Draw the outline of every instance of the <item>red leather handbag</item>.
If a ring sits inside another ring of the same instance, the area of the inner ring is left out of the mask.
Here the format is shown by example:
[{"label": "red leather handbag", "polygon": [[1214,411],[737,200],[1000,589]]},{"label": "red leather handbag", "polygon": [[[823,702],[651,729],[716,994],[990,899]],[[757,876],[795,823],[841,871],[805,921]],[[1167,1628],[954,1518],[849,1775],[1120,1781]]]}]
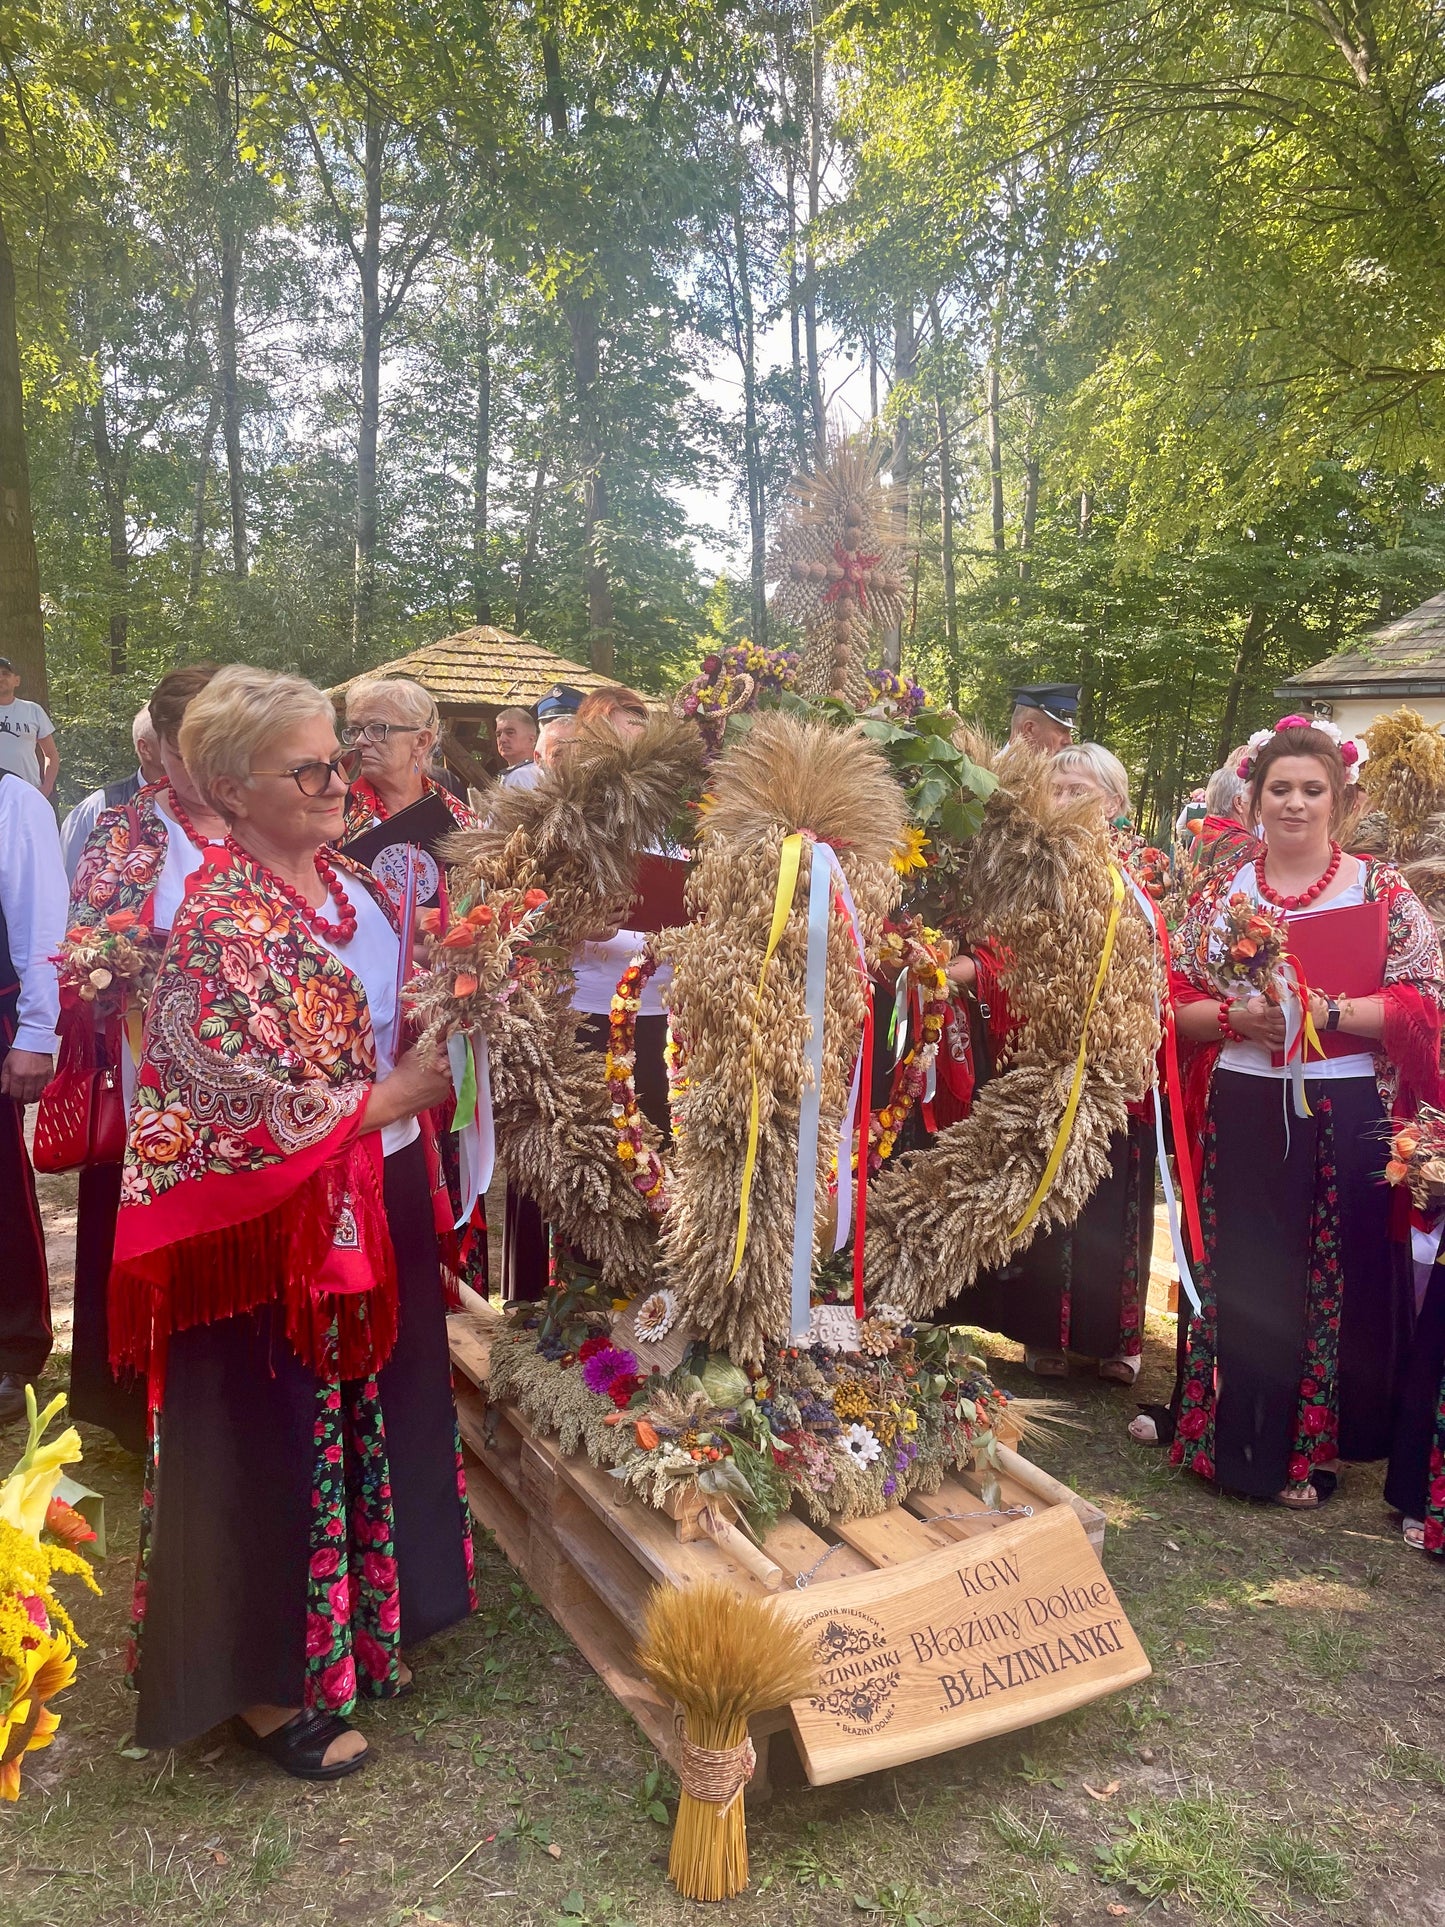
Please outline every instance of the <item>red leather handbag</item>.
[{"label": "red leather handbag", "polygon": [[89,1018],[78,1012],[64,1034],[55,1076],[43,1091],[37,1107],[33,1145],[33,1165],[38,1172],[53,1174],[105,1164],[117,1164],[123,1161],[126,1138],[126,1115],[119,1068],[99,1061]]}]

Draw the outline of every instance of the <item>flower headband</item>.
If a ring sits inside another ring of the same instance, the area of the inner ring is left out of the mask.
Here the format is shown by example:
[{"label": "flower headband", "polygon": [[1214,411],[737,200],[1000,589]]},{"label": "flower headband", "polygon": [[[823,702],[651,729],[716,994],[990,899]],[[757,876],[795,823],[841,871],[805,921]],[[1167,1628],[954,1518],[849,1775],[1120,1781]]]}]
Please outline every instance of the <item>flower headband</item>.
[{"label": "flower headband", "polygon": [[1247,780],[1252,776],[1258,753],[1281,730],[1292,728],[1309,728],[1319,731],[1332,741],[1338,749],[1344,766],[1346,783],[1352,785],[1358,783],[1360,768],[1368,758],[1368,748],[1363,740],[1346,737],[1336,724],[1327,720],[1296,715],[1285,716],[1270,729],[1257,731],[1249,737],[1244,754],[1236,767],[1237,777]]}]

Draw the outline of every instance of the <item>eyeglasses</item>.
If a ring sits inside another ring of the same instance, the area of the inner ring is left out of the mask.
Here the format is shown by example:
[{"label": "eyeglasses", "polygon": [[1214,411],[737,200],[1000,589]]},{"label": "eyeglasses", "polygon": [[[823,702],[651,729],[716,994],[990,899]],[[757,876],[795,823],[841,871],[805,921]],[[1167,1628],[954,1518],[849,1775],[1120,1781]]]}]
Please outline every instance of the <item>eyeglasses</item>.
[{"label": "eyeglasses", "polygon": [[286,770],[273,772],[253,771],[252,776],[288,777],[294,781],[302,795],[318,799],[327,791],[333,774],[338,774],[349,788],[361,772],[362,760],[360,748],[346,748],[335,758],[328,761],[310,761]]},{"label": "eyeglasses", "polygon": [[346,744],[357,744],[363,741],[379,747],[384,747],[392,734],[422,733],[422,726],[407,726],[384,721],[375,721],[361,724],[351,723],[345,724],[339,733]]}]

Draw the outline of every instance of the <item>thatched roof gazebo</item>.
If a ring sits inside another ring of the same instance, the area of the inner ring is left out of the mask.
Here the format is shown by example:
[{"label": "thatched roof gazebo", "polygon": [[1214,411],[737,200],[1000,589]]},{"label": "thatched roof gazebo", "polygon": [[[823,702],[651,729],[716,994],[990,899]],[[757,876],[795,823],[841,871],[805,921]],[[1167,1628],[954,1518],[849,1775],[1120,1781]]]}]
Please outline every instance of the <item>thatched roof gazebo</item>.
[{"label": "thatched roof gazebo", "polygon": [[[369,676],[408,676],[425,686],[435,698],[442,716],[442,751],[447,764],[467,783],[481,788],[496,774],[498,766],[492,746],[492,727],[498,709],[509,705],[530,706],[556,682],[587,690],[605,685],[610,678],[493,625],[475,625],[365,672]],[[339,685],[331,693],[340,700],[356,677]]]},{"label": "thatched roof gazebo", "polygon": [[1445,721],[1445,594],[1437,595],[1400,617],[1370,631],[1325,660],[1285,680],[1275,694],[1288,705],[1328,717],[1349,734],[1358,734],[1379,716],[1406,704],[1431,724]]}]

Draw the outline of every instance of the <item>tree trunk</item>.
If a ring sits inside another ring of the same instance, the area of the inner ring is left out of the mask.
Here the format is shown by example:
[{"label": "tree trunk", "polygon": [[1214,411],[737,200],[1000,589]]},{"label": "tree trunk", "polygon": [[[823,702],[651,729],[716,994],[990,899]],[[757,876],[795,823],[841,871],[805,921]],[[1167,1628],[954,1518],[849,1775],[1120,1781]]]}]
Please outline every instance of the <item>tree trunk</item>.
[{"label": "tree trunk", "polygon": [[382,330],[380,270],[383,173],[385,150],[385,132],[373,109],[368,111],[364,132],[364,223],[360,259],[362,307],[361,407],[358,440],[352,640],[354,650],[363,650],[371,639],[375,616],[375,557],[377,526],[376,483]]},{"label": "tree trunk", "polygon": [[222,210],[219,281],[218,351],[220,364],[223,435],[227,466],[233,575],[244,581],[249,571],[247,516],[244,471],[240,433],[241,416],[237,366],[237,295],[241,261],[241,244],[227,209]]},{"label": "tree trunk", "polygon": [[49,698],[37,552],[35,544],[24,421],[14,268],[3,220],[0,213],[0,652],[8,656],[22,676],[25,695],[45,706]]},{"label": "tree trunk", "polygon": [[1220,723],[1215,766],[1220,767],[1236,741],[1241,702],[1247,685],[1257,673],[1263,658],[1263,648],[1269,625],[1269,619],[1263,605],[1253,604],[1238,646],[1235,664],[1227,690]]},{"label": "tree trunk", "polygon": [[1083,489],[1080,495],[1078,519],[1078,533],[1081,539],[1086,539],[1091,536],[1094,504],[1094,498],[1091,490]]},{"label": "tree trunk", "polygon": [[[736,276],[724,253],[723,265],[735,351],[742,373],[744,400],[744,454],[750,541],[751,639],[760,646],[766,646],[768,611],[766,591],[766,512],[764,459],[758,410],[754,312],[752,296],[750,254],[739,183],[732,198],[731,219]],[[734,159],[742,165],[740,142]]]},{"label": "tree trunk", "polygon": [[95,458],[105,512],[109,554],[109,671],[114,676],[123,674],[127,666],[129,553],[125,509],[127,462],[116,453],[110,436],[103,383],[89,410]]},{"label": "tree trunk", "polygon": [[218,300],[217,347],[223,438],[227,463],[233,575],[245,580],[249,568],[247,522],[241,440],[237,356],[237,309],[243,250],[231,196],[236,172],[235,111],[231,96],[229,67],[221,63],[212,75],[220,156],[220,178],[217,205]]},{"label": "tree trunk", "polygon": [[[940,363],[935,362],[934,401],[939,454],[939,491],[946,647],[951,702],[956,706],[958,698],[958,637],[956,576],[954,542],[954,473],[952,464],[950,427],[942,383]],[[935,297],[928,302],[936,356],[942,357],[943,334],[937,302]]]},{"label": "tree trunk", "polygon": [[1028,582],[1031,576],[1032,558],[1036,527],[1040,473],[1040,465],[1037,453],[1031,449],[1025,454],[1022,523],[1018,546],[1020,554],[1019,567],[1020,582]]},{"label": "tree trunk", "polygon": [[544,447],[539,454],[537,470],[528,511],[523,553],[518,572],[513,614],[513,628],[520,633],[524,631],[535,565],[549,464],[548,452]]},{"label": "tree trunk", "polygon": [[574,372],[583,465],[584,585],[587,609],[589,664],[599,674],[610,677],[615,671],[614,606],[603,542],[609,495],[602,465],[601,431],[597,405],[597,386],[599,371],[599,331],[594,307],[586,300],[568,303],[566,311],[572,340]]},{"label": "tree trunk", "polygon": [[212,391],[199,454],[193,502],[191,549],[186,601],[188,607],[194,604],[198,596],[202,578],[206,548],[208,489],[216,435],[222,411],[221,388],[219,384]]},{"label": "tree trunk", "polygon": [[993,549],[1001,555],[1006,548],[1000,412],[1000,376],[998,330],[996,326],[993,348],[986,369],[985,417],[985,438],[989,475],[991,528]]},{"label": "tree trunk", "polygon": [[[908,405],[905,401],[895,410],[892,437],[891,473],[894,487],[902,499],[905,537],[913,518],[912,435]],[[912,382],[916,371],[917,340],[911,301],[900,301],[895,306],[892,387],[897,389]],[[882,638],[882,667],[897,675],[901,664],[902,623],[885,625]]]},{"label": "tree trunk", "polygon": [[813,241],[821,205],[822,129],[822,98],[825,73],[821,35],[813,36],[809,113],[808,184],[808,225],[805,253],[803,293],[808,390],[815,462],[821,463],[826,458],[827,436],[825,405],[818,345],[816,264]]},{"label": "tree trunk", "polygon": [[492,620],[489,593],[488,535],[492,376],[490,352],[490,313],[485,268],[479,277],[476,367],[476,398],[474,447],[472,539],[473,613],[477,624],[489,624]]}]

